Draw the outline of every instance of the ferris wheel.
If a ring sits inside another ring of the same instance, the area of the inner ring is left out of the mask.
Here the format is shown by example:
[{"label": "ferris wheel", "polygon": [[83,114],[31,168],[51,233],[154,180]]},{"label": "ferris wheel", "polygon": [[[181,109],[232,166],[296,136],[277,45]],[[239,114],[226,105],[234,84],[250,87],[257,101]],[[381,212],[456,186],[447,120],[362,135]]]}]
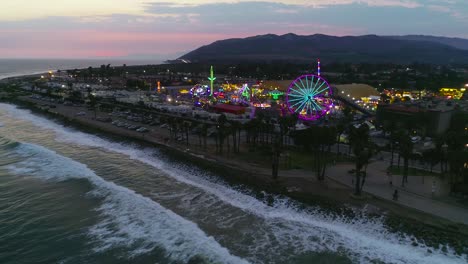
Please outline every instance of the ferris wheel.
[{"label": "ferris wheel", "polygon": [[300,119],[305,120],[316,120],[327,115],[333,106],[333,102],[331,97],[332,93],[332,89],[326,80],[320,76],[312,74],[307,74],[299,77],[289,85],[286,95],[286,101],[289,111],[293,113],[297,113]]}]

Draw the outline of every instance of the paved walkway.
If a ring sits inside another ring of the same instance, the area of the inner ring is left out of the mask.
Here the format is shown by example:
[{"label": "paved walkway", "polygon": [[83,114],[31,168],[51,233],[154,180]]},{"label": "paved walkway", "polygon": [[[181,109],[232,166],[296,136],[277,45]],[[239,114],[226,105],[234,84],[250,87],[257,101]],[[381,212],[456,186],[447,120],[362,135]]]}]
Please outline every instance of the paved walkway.
[{"label": "paved walkway", "polygon": [[[468,225],[468,209],[432,199],[427,197],[411,193],[401,188],[394,186],[388,184],[388,178],[385,171],[386,165],[381,162],[375,162],[367,167],[367,177],[366,182],[363,188],[363,191],[380,198],[395,202],[402,205],[455,222]],[[348,171],[354,168],[354,164],[351,163],[339,164],[329,168],[326,176],[350,187],[354,187],[353,182],[354,175],[348,173]],[[395,189],[398,189],[399,195],[398,201],[392,201],[392,195]]]}]

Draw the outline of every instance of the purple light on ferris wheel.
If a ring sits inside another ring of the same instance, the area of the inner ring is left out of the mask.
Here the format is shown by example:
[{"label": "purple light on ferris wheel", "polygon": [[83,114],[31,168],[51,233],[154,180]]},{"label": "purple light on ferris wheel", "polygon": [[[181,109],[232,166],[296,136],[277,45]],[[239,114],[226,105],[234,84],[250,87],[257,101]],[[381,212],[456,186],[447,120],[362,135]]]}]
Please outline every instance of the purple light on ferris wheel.
[{"label": "purple light on ferris wheel", "polygon": [[321,64],[320,59],[318,59],[317,64],[317,75],[320,76],[321,76]]}]

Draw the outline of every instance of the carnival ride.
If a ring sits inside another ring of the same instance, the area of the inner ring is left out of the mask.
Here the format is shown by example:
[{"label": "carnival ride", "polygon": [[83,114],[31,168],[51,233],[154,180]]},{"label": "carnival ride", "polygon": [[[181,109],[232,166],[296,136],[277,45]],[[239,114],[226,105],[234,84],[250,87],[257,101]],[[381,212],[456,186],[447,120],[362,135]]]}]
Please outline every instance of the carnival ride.
[{"label": "carnival ride", "polygon": [[299,77],[289,85],[286,95],[286,102],[288,109],[291,113],[297,113],[300,119],[310,121],[316,120],[323,117],[329,113],[333,106],[333,101],[331,97],[333,93],[332,89],[326,80],[320,76],[312,74],[307,74]]},{"label": "carnival ride", "polygon": [[276,101],[280,99],[278,98],[283,95],[284,95],[284,93],[276,89],[274,90],[269,92],[269,94],[272,98],[272,99]]},{"label": "carnival ride", "polygon": [[210,77],[208,77],[208,79],[210,82],[210,94],[211,98],[213,96],[214,88],[214,81],[216,80],[216,76],[215,78],[214,73],[213,66],[211,66],[210,69]]},{"label": "carnival ride", "polygon": [[245,84],[243,84],[241,88],[238,90],[238,94],[239,100],[240,101],[244,103],[249,103],[251,99],[251,90],[247,83]]},{"label": "carnival ride", "polygon": [[205,96],[209,96],[211,92],[211,90],[209,86],[207,85],[198,84],[191,88],[190,93],[193,96],[198,97]]}]

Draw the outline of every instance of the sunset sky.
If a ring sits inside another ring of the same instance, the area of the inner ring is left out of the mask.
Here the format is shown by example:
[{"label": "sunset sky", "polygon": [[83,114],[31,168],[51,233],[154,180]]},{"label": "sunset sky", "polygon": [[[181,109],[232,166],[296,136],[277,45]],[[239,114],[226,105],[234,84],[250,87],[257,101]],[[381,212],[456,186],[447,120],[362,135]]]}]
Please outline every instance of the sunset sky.
[{"label": "sunset sky", "polygon": [[269,33],[282,34],[291,32],[302,35],[308,35],[318,33],[333,35],[359,35],[368,34],[389,35],[420,34],[468,38],[468,0],[260,0],[256,1],[168,0],[3,0],[0,12],[0,58],[85,58],[108,57],[143,58],[155,57],[172,58],[185,52],[220,39],[249,36]]}]

